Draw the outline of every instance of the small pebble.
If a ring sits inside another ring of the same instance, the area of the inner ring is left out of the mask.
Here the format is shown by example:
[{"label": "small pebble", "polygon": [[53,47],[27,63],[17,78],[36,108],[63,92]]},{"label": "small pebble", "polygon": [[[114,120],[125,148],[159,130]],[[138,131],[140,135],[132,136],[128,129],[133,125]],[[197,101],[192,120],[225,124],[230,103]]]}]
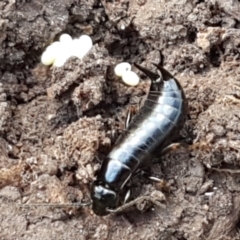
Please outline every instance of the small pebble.
[{"label": "small pebble", "polygon": [[130,71],[131,70],[131,66],[130,64],[126,62],[122,62],[122,63],[117,64],[114,69],[115,74],[119,77],[122,77],[123,73],[127,71]]},{"label": "small pebble", "polygon": [[124,83],[130,86],[137,86],[139,83],[139,77],[135,72],[131,71],[125,71],[122,75],[122,79]]}]

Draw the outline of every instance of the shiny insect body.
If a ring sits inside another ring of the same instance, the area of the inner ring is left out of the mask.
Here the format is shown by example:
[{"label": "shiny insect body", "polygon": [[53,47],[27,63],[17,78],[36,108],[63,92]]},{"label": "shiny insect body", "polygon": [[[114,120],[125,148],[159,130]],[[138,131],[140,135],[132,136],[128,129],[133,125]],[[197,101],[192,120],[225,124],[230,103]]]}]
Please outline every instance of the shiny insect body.
[{"label": "shiny insect body", "polygon": [[178,81],[164,68],[157,66],[161,74],[157,74],[139,65],[135,64],[136,67],[147,75],[151,80],[150,90],[146,100],[140,110],[117,140],[113,148],[104,161],[92,186],[91,193],[93,208],[94,213],[101,216],[109,214],[109,209],[114,209],[119,206],[121,200],[121,196],[126,193],[125,187],[129,182],[133,175],[151,165],[153,157],[157,153],[161,153],[163,149],[167,147],[178,135],[185,122],[187,114],[187,102],[182,88]]}]

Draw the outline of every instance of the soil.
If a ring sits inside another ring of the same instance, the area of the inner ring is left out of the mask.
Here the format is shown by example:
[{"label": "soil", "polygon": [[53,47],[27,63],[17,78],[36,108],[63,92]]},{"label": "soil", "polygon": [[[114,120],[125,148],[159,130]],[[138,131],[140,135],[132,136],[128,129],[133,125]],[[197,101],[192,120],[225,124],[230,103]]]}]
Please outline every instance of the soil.
[{"label": "soil", "polygon": [[[240,239],[240,177],[240,31],[240,2],[236,0],[229,1],[219,0],[170,0],[120,0],[116,1],[42,0],[37,1],[21,0],[1,0],[0,5],[0,185],[0,239],[145,239],[160,239],[165,240],[190,239]],[[165,180],[168,186],[165,190],[158,184],[140,178],[133,190],[132,199],[142,196],[149,196],[154,199],[161,200],[165,207],[147,202],[140,204],[119,214],[112,214],[105,217],[99,217],[92,212],[91,207],[73,203],[88,202],[90,198],[89,189],[96,171],[114,143],[111,137],[113,132],[117,137],[124,129],[124,123],[128,108],[134,106],[136,110],[149,89],[149,81],[143,81],[136,87],[127,87],[114,77],[113,68],[116,64],[123,61],[142,64],[154,70],[151,62],[160,63],[181,82],[189,103],[189,119],[185,126],[191,134],[192,142],[189,147],[177,149],[162,157],[152,168],[153,174]],[[83,61],[72,57],[62,68],[54,68],[41,65],[40,60],[41,54],[50,43],[58,39],[62,33],[68,33],[74,38],[86,33],[92,37],[94,45],[91,51]]]}]

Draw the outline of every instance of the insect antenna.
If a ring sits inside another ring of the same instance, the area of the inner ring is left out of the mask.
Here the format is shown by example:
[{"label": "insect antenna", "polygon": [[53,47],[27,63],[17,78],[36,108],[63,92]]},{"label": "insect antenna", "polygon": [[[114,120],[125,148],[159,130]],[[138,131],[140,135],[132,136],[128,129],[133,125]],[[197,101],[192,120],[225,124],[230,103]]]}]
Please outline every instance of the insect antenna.
[{"label": "insect antenna", "polygon": [[83,207],[90,206],[92,203],[92,201],[91,201],[84,203],[85,202],[69,203],[63,203],[65,204],[57,203],[31,203],[19,204],[15,204],[16,206],[24,208],[33,207],[52,207],[56,208],[67,207]]}]

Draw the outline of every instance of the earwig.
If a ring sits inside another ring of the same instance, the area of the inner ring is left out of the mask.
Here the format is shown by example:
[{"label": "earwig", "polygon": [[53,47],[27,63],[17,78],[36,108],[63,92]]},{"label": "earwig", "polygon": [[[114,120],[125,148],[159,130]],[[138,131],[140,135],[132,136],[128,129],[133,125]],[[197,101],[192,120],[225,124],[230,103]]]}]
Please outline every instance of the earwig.
[{"label": "earwig", "polygon": [[138,113],[129,124],[127,120],[126,129],[118,138],[112,150],[103,162],[91,189],[92,207],[95,214],[102,216],[106,215],[119,206],[122,201],[122,196],[125,201],[129,198],[129,193],[125,189],[131,178],[138,172],[153,164],[152,160],[156,153],[161,153],[168,145],[172,143],[185,123],[187,116],[187,102],[182,88],[178,81],[164,68],[155,65],[159,70],[161,74],[157,74],[137,64],[134,65],[149,77],[151,81],[150,90],[146,100]]}]

